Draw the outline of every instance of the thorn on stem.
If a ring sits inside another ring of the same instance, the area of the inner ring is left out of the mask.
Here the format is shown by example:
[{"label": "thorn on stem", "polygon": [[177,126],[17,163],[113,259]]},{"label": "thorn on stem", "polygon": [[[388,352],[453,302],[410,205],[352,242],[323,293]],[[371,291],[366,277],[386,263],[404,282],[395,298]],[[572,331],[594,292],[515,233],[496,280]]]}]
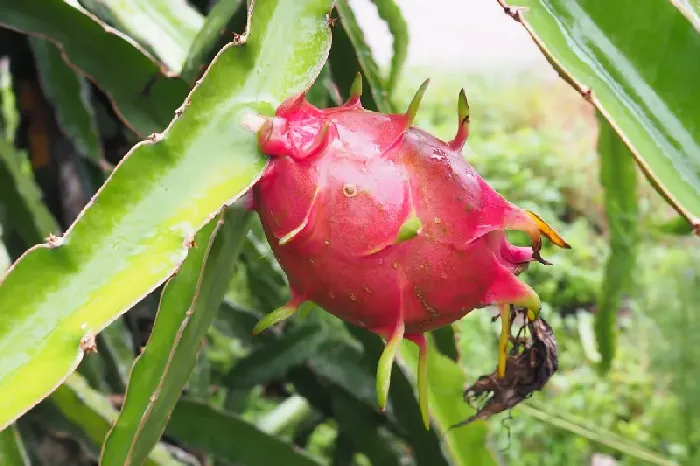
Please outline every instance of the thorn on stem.
[{"label": "thorn on stem", "polygon": [[47,239],[47,244],[48,242],[49,247],[53,248],[61,246],[63,243],[63,237],[54,235],[53,233],[50,233]]},{"label": "thorn on stem", "polygon": [[93,353],[97,353],[98,351],[96,343],[95,335],[91,332],[87,333],[80,341],[79,346],[82,351],[86,354]]}]

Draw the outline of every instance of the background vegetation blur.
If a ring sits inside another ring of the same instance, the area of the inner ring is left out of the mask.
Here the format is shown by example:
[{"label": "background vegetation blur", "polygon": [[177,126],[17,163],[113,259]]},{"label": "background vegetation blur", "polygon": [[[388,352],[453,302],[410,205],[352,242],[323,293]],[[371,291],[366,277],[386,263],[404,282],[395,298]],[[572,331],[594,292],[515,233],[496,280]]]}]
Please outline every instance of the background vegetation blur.
[{"label": "background vegetation blur", "polygon": [[[630,283],[614,291],[622,297],[613,310],[616,350],[610,371],[601,370],[600,338],[607,338],[595,322],[605,295],[611,233],[599,155],[599,121],[595,108],[555,74],[527,36],[515,34],[533,61],[508,67],[508,54],[500,64],[454,62],[440,65],[411,62],[401,73],[391,97],[396,109],[404,109],[424,78],[432,78],[415,124],[447,140],[454,133],[458,90],[465,87],[471,108],[471,132],[464,154],[477,171],[506,198],[549,219],[574,248],[564,251],[546,246],[543,256],[555,263],[550,267],[532,267],[523,275],[544,300],[543,312],[559,343],[560,367],[544,390],[510,412],[464,428],[448,445],[437,428],[425,433],[416,415],[410,370],[406,370],[405,384],[392,382],[392,405],[386,414],[375,408],[373,371],[378,341],[316,309],[270,336],[250,337],[255,320],[286,301],[287,286],[254,217],[221,306],[204,336],[181,399],[162,414],[168,427],[146,460],[153,464],[306,465],[476,465],[700,464],[700,350],[695,340],[700,328],[700,251],[676,212],[638,170],[633,211],[617,213],[632,218]],[[57,233],[66,229],[100,186],[111,168],[141,138],[120,120],[104,91],[67,66],[52,42],[0,28],[0,271],[4,271],[27,249],[49,235],[36,224]],[[160,286],[97,336],[98,353],[88,354],[73,377],[0,436],[0,464],[95,464],[111,423],[138,420],[147,405],[120,414],[132,364],[149,340],[162,290]],[[138,15],[117,2],[84,0],[80,4],[138,42],[171,68],[181,66],[198,31],[207,26],[213,31],[202,54],[210,58],[229,39],[217,33],[244,30],[246,2],[229,2],[228,10],[213,1],[154,1],[150,10],[137,0],[125,2],[148,14],[153,35],[138,24]],[[435,367],[437,383],[471,382],[495,368],[498,325],[491,310],[479,310],[453,325],[464,380],[451,373],[451,334],[434,336],[443,358]],[[364,55],[371,54],[349,23],[356,19],[342,0],[341,22],[334,27],[331,59],[309,96],[321,105],[335,105],[333,81],[344,95],[356,69],[362,67],[366,85],[375,86]],[[413,33],[419,18],[409,18],[407,31],[390,1],[375,1],[392,34]],[[440,410],[471,413],[460,397],[462,385],[434,391]],[[12,1],[0,0],[0,24],[27,25],[33,13],[13,10]],[[452,58],[459,43],[433,43],[431,37],[410,37],[428,44],[437,57],[444,48]],[[494,37],[518,27],[494,5],[503,22],[494,22]],[[34,0],[35,7],[74,8],[73,1]],[[380,73],[388,76],[394,54],[406,52],[395,44]],[[175,37],[185,44],[159,47],[157,41]],[[13,309],[0,309],[0,319],[9,319]],[[130,438],[136,445],[144,432],[133,431]],[[62,34],[46,29],[47,36],[60,38]],[[491,43],[486,50],[509,46]],[[67,20],[56,28],[74,27]],[[191,77],[199,76],[197,68],[190,68]],[[181,28],[161,35],[170,26]],[[167,353],[168,344],[155,350]]]}]

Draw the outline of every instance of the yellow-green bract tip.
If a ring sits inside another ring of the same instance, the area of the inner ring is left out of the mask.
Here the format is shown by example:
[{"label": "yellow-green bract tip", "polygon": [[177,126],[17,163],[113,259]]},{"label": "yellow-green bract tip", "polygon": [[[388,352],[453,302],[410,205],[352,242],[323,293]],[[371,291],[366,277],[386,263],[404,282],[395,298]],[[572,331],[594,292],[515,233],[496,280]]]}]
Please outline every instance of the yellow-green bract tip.
[{"label": "yellow-green bract tip", "polygon": [[464,89],[461,89],[458,100],[458,116],[460,124],[463,125],[469,121],[469,106],[465,91]]},{"label": "yellow-green bract tip", "polygon": [[279,322],[284,320],[292,316],[296,312],[297,308],[292,306],[283,306],[274,310],[259,321],[253,330],[253,334],[257,334],[263,331]]},{"label": "yellow-green bract tip", "polygon": [[349,101],[355,101],[359,100],[362,94],[363,90],[362,75],[358,72],[353,82],[350,90]]},{"label": "yellow-green bract tip", "polygon": [[401,226],[396,239],[396,244],[413,238],[417,236],[422,226],[420,220],[415,213],[412,213]]},{"label": "yellow-green bract tip", "polygon": [[414,96],[405,114],[408,120],[407,125],[410,126],[413,122],[417,114],[420,104],[429,84],[430,80],[428,77],[422,84]]},{"label": "yellow-green bract tip", "polygon": [[430,429],[429,397],[428,374],[428,348],[427,343],[424,339],[426,337],[422,337],[423,341],[419,346],[418,374],[418,388],[419,406],[423,422],[426,430]]},{"label": "yellow-green bract tip", "polygon": [[376,387],[379,407],[384,411],[387,401],[393,364],[397,350],[403,338],[404,330],[402,322],[388,341],[387,340],[386,346],[380,357],[377,370],[377,383]]}]

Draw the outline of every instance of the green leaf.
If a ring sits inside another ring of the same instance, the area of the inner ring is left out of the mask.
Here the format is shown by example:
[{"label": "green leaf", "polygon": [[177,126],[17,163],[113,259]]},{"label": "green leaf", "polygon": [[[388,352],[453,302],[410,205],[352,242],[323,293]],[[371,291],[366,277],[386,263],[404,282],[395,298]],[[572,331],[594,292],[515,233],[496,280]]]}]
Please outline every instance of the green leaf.
[{"label": "green leaf", "polygon": [[[359,400],[378,412],[376,388],[376,367],[370,368],[364,364],[362,351],[348,344],[340,344],[332,339],[324,342],[319,351],[310,359],[310,363],[317,374],[327,380],[342,387]],[[391,415],[391,410],[387,410],[387,415]]]},{"label": "green leaf", "polygon": [[29,0],[18,2],[14,0],[0,0],[0,25],[46,38],[57,44],[61,49],[67,62],[94,81],[110,98],[118,113],[134,132],[145,135],[162,131],[173,117],[175,111],[187,95],[187,84],[180,79],[164,77],[156,62],[142,51],[134,42],[116,31],[105,32],[105,25],[78,5],[76,0]]},{"label": "green leaf", "polygon": [[321,331],[321,327],[316,325],[305,325],[288,331],[278,339],[263,346],[238,362],[231,370],[226,377],[226,385],[231,388],[242,389],[269,382],[283,376],[292,368],[306,360],[318,351],[320,345],[328,336]]},{"label": "green leaf", "polygon": [[0,200],[7,209],[8,218],[12,218],[12,227],[17,230],[24,243],[28,246],[43,242],[50,234],[59,232],[60,228],[47,208],[43,203],[41,191],[36,184],[27,159],[24,154],[19,153],[4,140],[0,139]]},{"label": "green leaf", "polygon": [[255,310],[239,306],[238,304],[228,299],[224,299],[221,305],[220,310],[216,317],[217,321],[218,327],[223,329],[228,336],[237,340],[242,344],[246,346],[252,346],[254,341],[261,341],[262,335],[253,336],[252,332],[256,324],[264,315]]},{"label": "green leaf", "polygon": [[190,447],[204,450],[212,453],[219,458],[227,460],[235,464],[244,464],[248,466],[268,466],[273,465],[296,466],[320,466],[320,462],[283,441],[261,431],[256,427],[236,416],[219,411],[205,404],[181,399],[176,406],[166,430],[166,434],[180,440]]},{"label": "green leaf", "polygon": [[455,326],[451,324],[436,329],[431,332],[437,350],[442,354],[446,356],[455,362],[459,362],[459,351],[457,343],[457,338]]},{"label": "green leaf", "polygon": [[700,0],[677,0],[679,1],[673,2],[674,6],[678,7],[695,26],[700,32]]},{"label": "green leaf", "polygon": [[[389,397],[389,405],[386,410],[394,417],[393,423],[398,433],[411,447],[412,454],[418,466],[446,466],[450,464],[450,460],[444,453],[441,440],[436,429],[426,430],[420,413],[415,386],[406,375],[411,373],[406,365],[402,363],[403,357],[399,354],[397,360],[392,369]],[[381,339],[365,330],[346,324],[347,329],[362,345],[364,349],[364,363],[369,371],[375,372],[383,347]],[[348,390],[357,390],[351,385]],[[415,364],[412,371],[415,375]],[[462,388],[461,384],[458,389]]]},{"label": "green leaf", "polygon": [[234,201],[258,179],[266,163],[257,150],[256,136],[241,126],[242,117],[252,109],[270,115],[282,100],[306,89],[322,67],[331,44],[326,19],[332,0],[262,1],[255,10],[250,35],[244,47],[229,46],[222,50],[190,97],[180,117],[175,119],[164,134],[135,145],[64,237],[50,245],[37,246],[19,260],[0,287],[0,309],[12,309],[12,319],[0,319],[0,426],[7,425],[46,395],[76,367],[82,357],[81,339],[99,331],[174,273],[185,258],[195,233],[225,205]]},{"label": "green leaf", "polygon": [[98,336],[98,346],[102,359],[104,360],[107,371],[107,379],[116,393],[124,393],[134,359],[134,353],[133,340],[129,331],[122,317],[108,325]]},{"label": "green leaf", "polygon": [[250,291],[259,305],[259,309],[267,313],[285,304],[289,297],[289,290],[285,276],[273,256],[268,243],[264,240],[258,239],[251,231],[248,235],[242,251],[242,259],[245,266],[245,270]]},{"label": "green leaf", "polygon": [[293,429],[312,413],[311,407],[305,398],[298,395],[288,397],[273,409],[262,416],[257,423],[259,429],[269,434],[279,434],[283,431]]},{"label": "green leaf", "polygon": [[[219,49],[217,45],[223,40],[227,42],[233,40],[233,33],[243,33],[247,16],[247,4],[241,0],[229,0],[227,1],[218,1],[208,14],[202,26],[192,42],[182,67],[181,76],[186,82],[193,82],[202,71],[204,66],[209,63],[215,52]],[[237,29],[238,23],[243,23],[243,28]]]},{"label": "green leaf", "polygon": [[[11,260],[5,244],[0,240],[0,275],[3,275],[9,267],[11,263]],[[3,235],[0,235],[0,239],[1,237]]]},{"label": "green leaf", "polygon": [[620,437],[617,433],[598,428],[594,429],[590,424],[590,419],[573,418],[569,413],[555,412],[543,405],[534,402],[530,399],[514,408],[519,412],[566,432],[576,435],[580,439],[586,439],[594,444],[598,444],[618,453],[620,457],[625,457],[630,464],[652,464],[662,466],[678,466],[678,462],[665,458],[654,452]]},{"label": "green leaf", "polygon": [[681,236],[688,236],[694,233],[693,227],[686,218],[678,216],[672,220],[663,222],[655,225],[658,231],[662,233],[667,234]]},{"label": "green leaf", "polygon": [[337,420],[341,433],[347,436],[356,450],[364,453],[373,465],[392,466],[399,466],[402,462],[398,452],[392,447],[392,443],[384,438],[379,428],[378,415],[371,409],[364,404],[340,390],[334,390],[331,395],[331,403],[334,416]]},{"label": "green leaf", "polygon": [[606,121],[599,117],[600,127],[598,150],[601,166],[601,182],[604,192],[604,203],[607,217],[610,251],[605,270],[595,326],[598,349],[602,358],[599,368],[606,373],[610,368],[615,355],[616,339],[616,316],[625,295],[630,292],[634,277],[638,239],[637,226],[638,222],[637,172],[634,160],[629,150]]},{"label": "green leaf", "polygon": [[[205,402],[209,400],[211,384],[211,363],[207,355],[207,341],[204,337],[199,349],[195,354],[196,358],[190,374],[185,385],[186,394],[189,398]],[[209,331],[209,325],[205,330],[205,338]]]},{"label": "green leaf", "polygon": [[16,130],[19,124],[19,116],[16,107],[16,101],[13,89],[12,76],[9,69],[10,65],[8,57],[0,57],[0,130],[2,130],[2,137],[10,144],[14,144],[14,139]]},{"label": "green leaf", "polygon": [[80,0],[81,4],[88,10],[123,33],[131,37],[162,61],[171,74],[179,74],[191,45],[204,23],[204,19],[200,13],[185,0]]},{"label": "green leaf", "polygon": [[195,246],[176,274],[165,286],[149,342],[133,366],[123,406],[119,418],[105,441],[101,456],[103,465],[123,465],[140,464],[160,437],[167,423],[168,418],[184,387],[195,365],[198,350],[213,318],[220,305],[236,263],[238,249],[244,238],[250,212],[227,209],[224,215],[215,218],[199,231],[195,238]]},{"label": "green leaf", "polygon": [[[700,35],[690,20],[670,1],[649,1],[623,0],[615,2],[600,2],[580,0],[514,0],[507,3],[514,7],[525,7],[525,10],[508,9],[512,16],[520,20],[562,77],[597,107],[622,139],[647,177],[676,210],[695,226],[700,225],[700,88],[697,84],[700,74]],[[663,31],[662,39],[656,34],[639,34],[646,31]]]},{"label": "green leaf", "polygon": [[342,431],[340,431],[335,440],[335,446],[331,460],[331,466],[353,466],[353,460],[355,455],[356,449],[349,436]]},{"label": "green leaf", "polygon": [[101,355],[95,352],[93,353],[86,354],[77,369],[78,373],[84,378],[92,388],[102,392],[111,392],[110,387],[106,379],[107,370]]},{"label": "green leaf", "polygon": [[343,98],[347,99],[354,79],[357,72],[361,71],[369,86],[369,92],[364,94],[361,100],[364,107],[370,109],[388,113],[393,111],[393,107],[383,83],[378,66],[374,59],[370,48],[365,41],[363,32],[359,25],[352,9],[346,0],[337,0],[336,7],[339,17],[338,23],[333,29],[334,47],[331,52],[330,59],[330,66],[333,78],[340,91]]},{"label": "green leaf", "polygon": [[[102,444],[112,424],[116,419],[117,413],[108,400],[98,392],[90,388],[85,380],[76,374],[72,374],[52,394],[49,399],[58,409],[64,417],[80,428],[94,444],[98,445]],[[157,444],[142,464],[155,466],[170,465],[174,466],[179,464],[170,454],[162,444]]]},{"label": "green leaf", "polygon": [[394,0],[371,0],[377,8],[378,16],[386,22],[393,37],[393,41],[392,45],[393,51],[391,63],[391,68],[387,85],[389,91],[393,93],[399,80],[401,72],[405,63],[407,56],[409,40],[408,26],[401,12],[401,10]]},{"label": "green leaf", "polygon": [[0,433],[0,463],[4,466],[30,466],[30,461],[27,452],[24,446],[18,430],[13,424]]},{"label": "green leaf", "polygon": [[[436,351],[432,335],[426,336],[429,345],[428,362],[429,405],[434,427],[439,430],[439,434],[447,448],[452,464],[457,465],[477,465],[484,466],[497,464],[487,445],[487,425],[481,420],[456,429],[448,428],[474,414],[474,410],[465,403],[463,396],[463,390],[466,382],[463,368],[447,357]],[[401,346],[400,351],[402,361],[415,380],[418,361],[418,349],[412,342],[404,341]]]},{"label": "green leaf", "polygon": [[52,104],[59,125],[64,134],[70,138],[82,156],[97,162],[103,159],[103,152],[97,128],[97,124],[90,100],[90,89],[85,79],[66,63],[61,55],[61,51],[53,42],[37,37],[30,37],[29,41],[33,52],[43,93]]}]

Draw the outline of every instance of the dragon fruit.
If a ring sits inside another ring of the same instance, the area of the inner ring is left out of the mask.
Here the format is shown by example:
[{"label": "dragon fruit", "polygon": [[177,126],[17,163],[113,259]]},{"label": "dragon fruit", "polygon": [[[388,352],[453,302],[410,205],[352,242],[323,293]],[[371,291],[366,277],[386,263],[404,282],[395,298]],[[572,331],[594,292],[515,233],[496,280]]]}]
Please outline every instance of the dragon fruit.
[{"label": "dragon fruit", "polygon": [[[347,102],[339,107],[319,109],[310,104],[303,93],[282,103],[272,118],[260,119],[250,127],[257,131],[260,150],[272,159],[252,193],[252,207],[258,212],[267,238],[290,284],[291,301],[263,318],[253,332],[257,333],[294,314],[302,303],[309,300],[337,317],[382,336],[386,344],[377,367],[378,403],[383,410],[388,396],[391,369],[400,340],[407,339],[419,346],[418,388],[420,409],[427,428],[429,424],[427,388],[427,344],[424,333],[460,319],[472,310],[498,304],[502,323],[497,373],[504,377],[512,305],[524,307],[530,320],[537,319],[541,303],[535,290],[515,277],[533,260],[548,264],[540,256],[541,234],[562,248],[570,246],[539,217],[512,204],[491,188],[462,156],[461,150],[469,134],[469,106],[463,89],[459,95],[457,134],[447,143],[412,125],[428,81],[421,86],[405,114],[386,114],[365,110],[360,103],[362,82],[359,74]],[[516,247],[506,240],[505,229],[525,230],[532,239],[532,247]]]}]

